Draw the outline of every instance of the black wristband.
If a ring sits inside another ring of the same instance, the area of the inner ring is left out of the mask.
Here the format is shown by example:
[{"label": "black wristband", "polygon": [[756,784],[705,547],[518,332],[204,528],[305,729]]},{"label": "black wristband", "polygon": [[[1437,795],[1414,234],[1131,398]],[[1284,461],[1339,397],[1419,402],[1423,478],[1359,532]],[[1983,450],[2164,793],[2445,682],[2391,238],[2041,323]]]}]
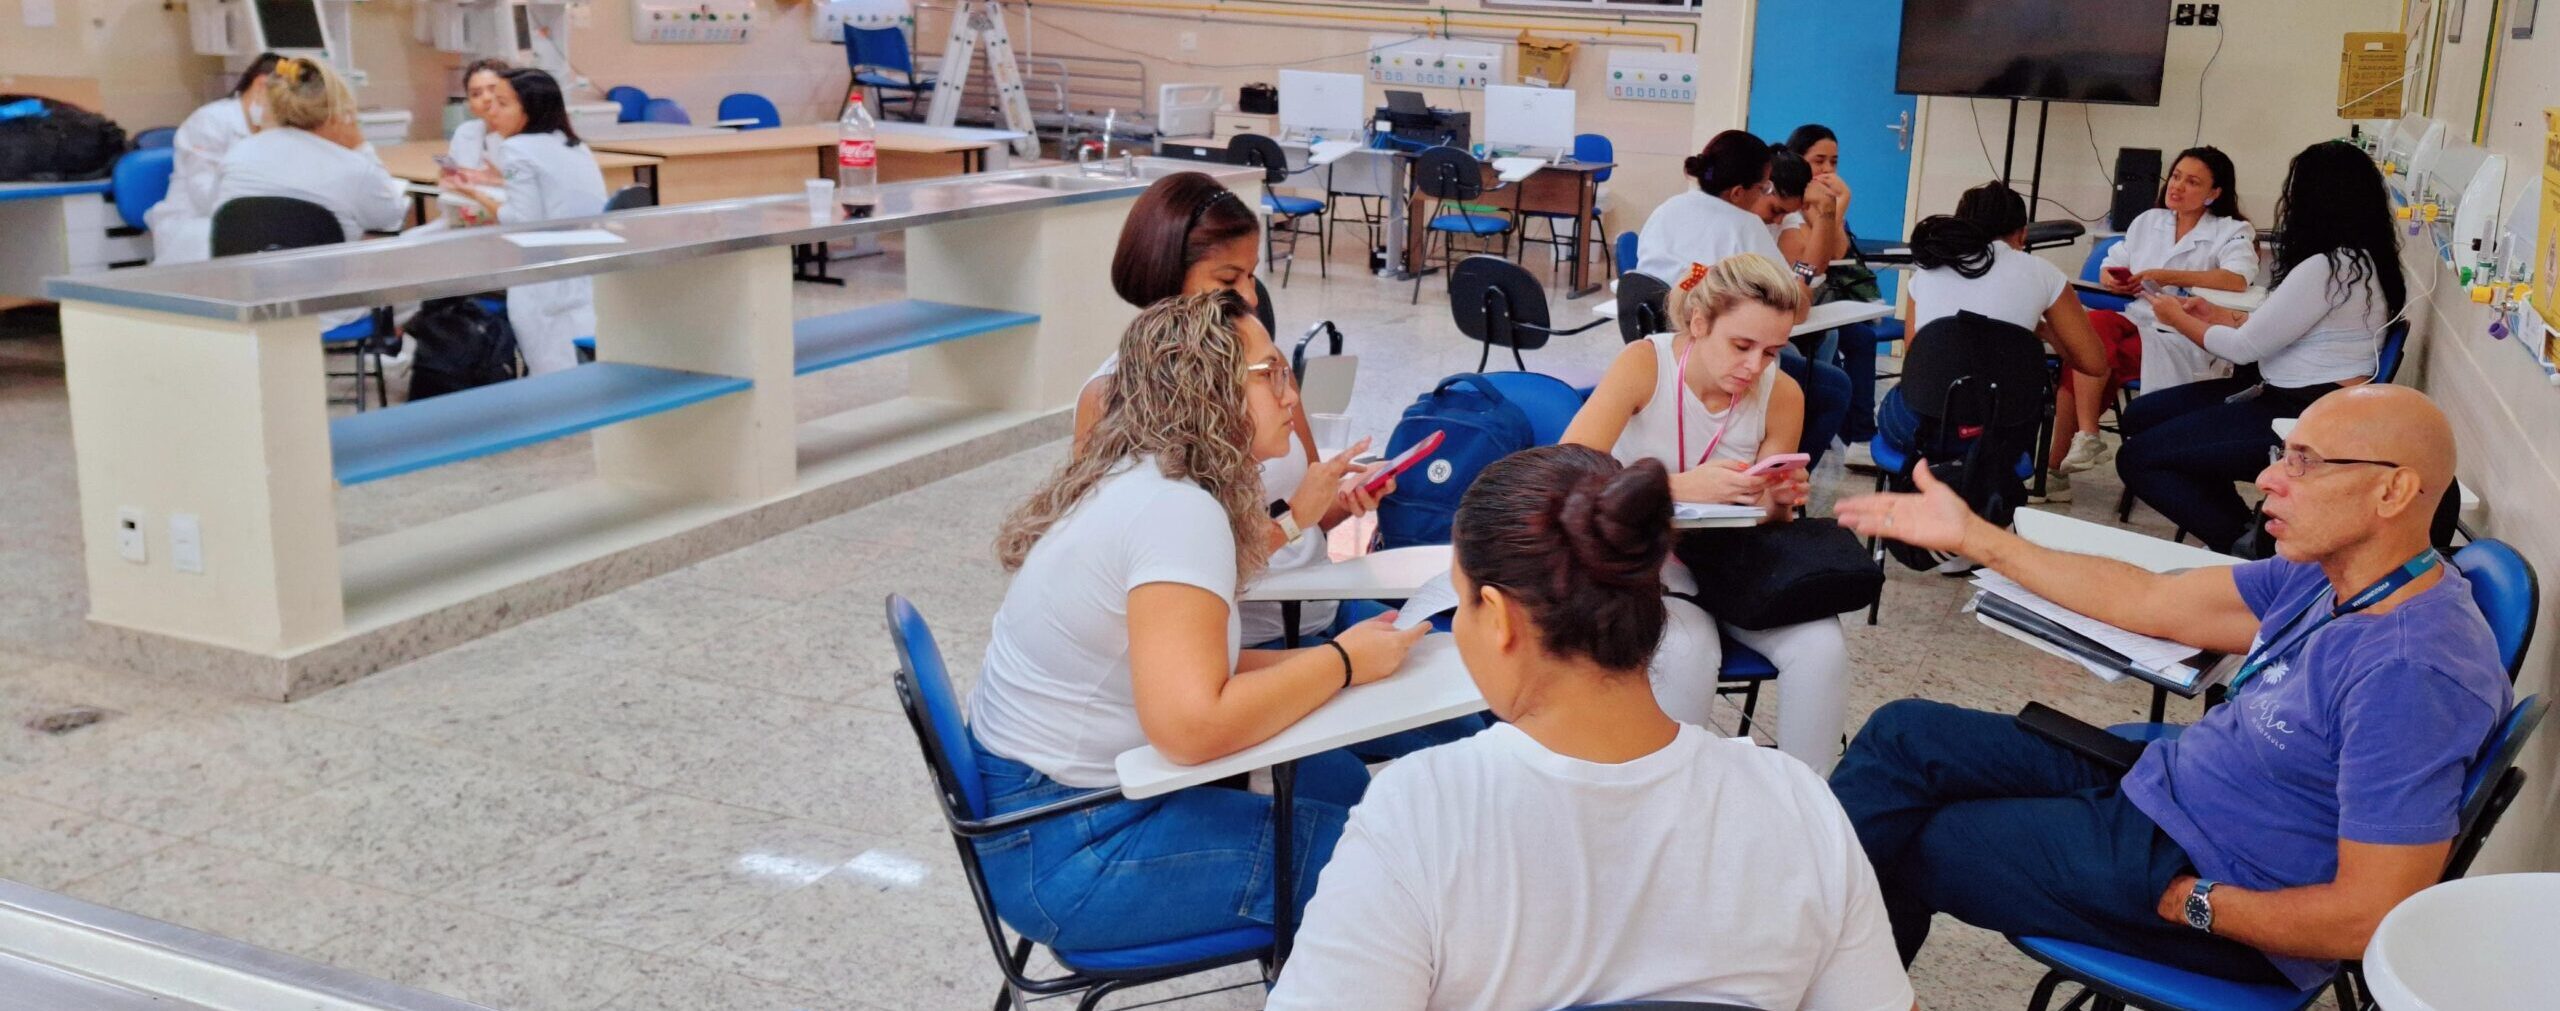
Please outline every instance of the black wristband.
[{"label": "black wristband", "polygon": [[1341,658],[1344,669],[1343,687],[1347,688],[1351,686],[1353,678],[1353,664],[1346,649],[1336,641],[1328,640],[1324,644],[1334,649]]}]

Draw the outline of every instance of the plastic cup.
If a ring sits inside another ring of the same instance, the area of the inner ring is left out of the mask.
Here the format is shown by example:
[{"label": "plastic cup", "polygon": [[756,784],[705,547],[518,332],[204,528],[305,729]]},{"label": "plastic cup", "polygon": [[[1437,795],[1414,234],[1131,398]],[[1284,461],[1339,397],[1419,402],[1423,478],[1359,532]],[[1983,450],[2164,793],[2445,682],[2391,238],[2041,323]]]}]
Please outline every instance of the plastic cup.
[{"label": "plastic cup", "polygon": [[835,213],[835,199],[836,181],[829,179],[811,179],[806,182],[805,187],[810,218],[818,222],[833,221]]},{"label": "plastic cup", "polygon": [[1331,413],[1318,413],[1307,416],[1319,455],[1330,456],[1341,451],[1351,440],[1351,419],[1347,414]]}]

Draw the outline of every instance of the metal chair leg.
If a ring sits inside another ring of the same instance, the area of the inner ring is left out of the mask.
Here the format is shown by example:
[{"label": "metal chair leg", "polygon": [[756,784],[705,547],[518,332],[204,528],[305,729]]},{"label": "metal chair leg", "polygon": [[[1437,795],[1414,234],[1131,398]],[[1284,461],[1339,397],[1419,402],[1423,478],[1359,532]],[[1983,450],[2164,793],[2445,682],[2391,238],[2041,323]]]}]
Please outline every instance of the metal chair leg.
[{"label": "metal chair leg", "polygon": [[2027,1011],[2049,1011],[2049,1005],[2055,991],[2064,978],[2057,972],[2048,972],[2042,977],[2031,996]]}]

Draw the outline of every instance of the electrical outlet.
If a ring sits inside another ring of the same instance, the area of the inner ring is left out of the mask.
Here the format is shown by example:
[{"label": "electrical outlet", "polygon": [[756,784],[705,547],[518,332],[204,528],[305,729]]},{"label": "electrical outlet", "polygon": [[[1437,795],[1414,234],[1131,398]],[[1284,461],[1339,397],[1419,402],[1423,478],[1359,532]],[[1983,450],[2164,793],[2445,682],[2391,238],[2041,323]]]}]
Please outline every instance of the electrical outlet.
[{"label": "electrical outlet", "polygon": [[115,530],[119,555],[126,561],[137,564],[144,564],[148,561],[145,530],[146,514],[140,508],[127,506],[117,509],[117,525]]},{"label": "electrical outlet", "polygon": [[200,518],[195,514],[172,514],[169,518],[169,538],[172,568],[179,573],[202,574],[204,570]]},{"label": "electrical outlet", "polygon": [[2177,26],[2194,26],[2196,16],[2196,3],[2182,3],[2175,5],[2173,23]]},{"label": "electrical outlet", "polygon": [[2219,26],[2220,4],[2216,3],[2201,4],[2198,19],[2198,25],[2208,27],[2215,27]]}]

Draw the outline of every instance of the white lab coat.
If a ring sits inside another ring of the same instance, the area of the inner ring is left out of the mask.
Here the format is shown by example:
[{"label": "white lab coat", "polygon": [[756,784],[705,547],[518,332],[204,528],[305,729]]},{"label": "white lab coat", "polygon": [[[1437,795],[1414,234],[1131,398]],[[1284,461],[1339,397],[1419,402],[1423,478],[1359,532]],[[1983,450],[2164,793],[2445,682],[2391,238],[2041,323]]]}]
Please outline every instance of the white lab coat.
[{"label": "white lab coat", "polygon": [[[348,242],[359,240],[366,231],[398,231],[406,218],[407,204],[402,184],[385,169],[370,143],[353,150],[304,130],[280,127],[263,130],[233,145],[222,160],[213,208],[237,198],[256,196],[290,197],[317,203],[334,213]],[[326,330],[361,317],[364,310],[347,310],[322,315],[322,329]]]},{"label": "white lab coat", "polygon": [[180,124],[173,142],[173,172],[166,196],[146,213],[145,220],[153,245],[153,264],[200,262],[210,257],[209,233],[221,163],[230,148],[253,133],[245,102],[236,96],[224,96],[197,109]]},{"label": "white lab coat", "polygon": [[470,118],[458,125],[449,140],[448,157],[459,166],[466,168],[477,168],[493,163],[503,138],[490,135],[485,120]]},{"label": "white lab coat", "polygon": [[[595,216],[602,213],[606,197],[602,174],[589,147],[571,146],[560,132],[508,136],[498,148],[496,162],[505,179],[505,197],[498,212],[501,225]],[[560,371],[577,365],[573,339],[593,334],[595,323],[591,279],[580,278],[508,288],[508,315],[522,354],[532,374]]]},{"label": "white lab coat", "polygon": [[[2176,211],[2157,207],[2138,216],[2125,231],[2123,240],[2110,250],[2102,265],[2136,271],[2163,269],[2189,271],[2228,269],[2248,281],[2255,279],[2259,266],[2253,224],[2205,213],[2183,238],[2176,235]],[[2183,336],[2161,328],[2148,303],[2137,298],[2123,311],[2143,339],[2142,390],[2148,393],[2227,374],[2229,365]]]}]

